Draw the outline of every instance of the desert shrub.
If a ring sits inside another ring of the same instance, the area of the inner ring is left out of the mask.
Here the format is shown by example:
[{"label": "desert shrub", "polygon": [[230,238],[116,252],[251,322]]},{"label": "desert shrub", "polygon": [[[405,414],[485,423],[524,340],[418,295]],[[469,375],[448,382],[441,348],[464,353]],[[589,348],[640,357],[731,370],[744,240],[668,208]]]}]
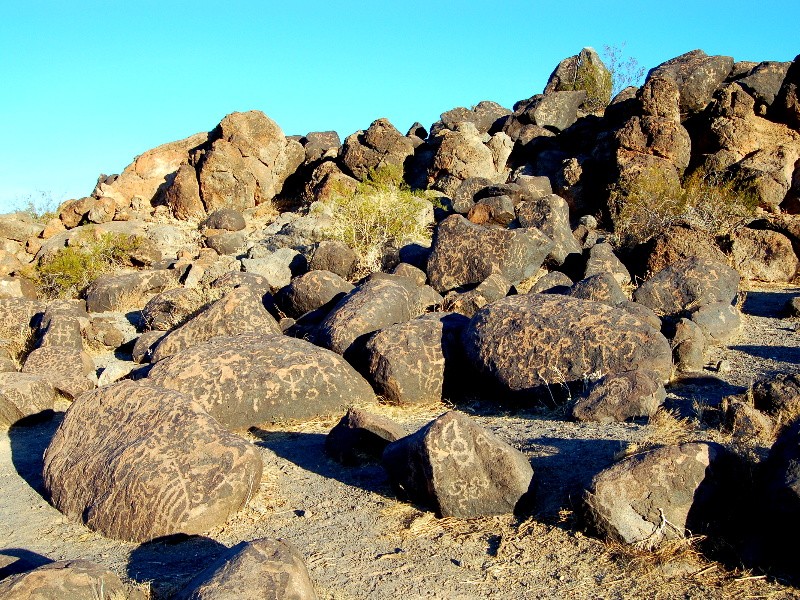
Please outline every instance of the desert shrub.
[{"label": "desert shrub", "polygon": [[744,226],[752,220],[758,204],[758,196],[747,187],[728,175],[698,169],[683,180],[682,185],[657,168],[645,171],[627,183],[623,189],[612,190],[609,203],[613,216],[614,231],[620,245],[630,247],[647,241],[671,226],[681,223],[688,223],[715,237],[727,235]]},{"label": "desert shrub", "polygon": [[575,66],[573,81],[562,81],[560,89],[568,91],[573,90],[585,90],[588,96],[583,105],[587,109],[591,111],[602,110],[610,101],[612,89],[612,74],[601,64],[597,65],[588,60],[583,61],[580,54]]},{"label": "desert shrub", "polygon": [[130,253],[135,250],[139,243],[138,239],[133,236],[106,233],[98,236],[87,235],[73,241],[70,246],[59,250],[49,257],[43,258],[30,274],[39,286],[43,295],[50,298],[76,298],[95,279],[101,275],[118,269],[128,263]]},{"label": "desert shrub", "polygon": [[639,65],[638,60],[633,57],[624,57],[625,42],[618,45],[604,45],[603,59],[611,75],[612,82],[611,89],[612,97],[617,95],[621,91],[627,87],[633,86],[640,87],[645,75],[645,69]]},{"label": "desert shrub", "polygon": [[431,209],[431,203],[421,192],[413,192],[402,179],[402,170],[398,167],[389,165],[370,171],[367,177],[359,184],[354,192],[343,191],[334,195],[328,203],[330,223],[326,230],[327,237],[342,241],[355,250],[359,258],[356,275],[364,275],[381,269],[385,258],[392,250],[409,241],[430,241],[431,233],[424,214]]},{"label": "desert shrub", "polygon": [[57,216],[56,213],[58,204],[51,193],[40,191],[35,194],[30,194],[18,201],[15,207],[15,211],[24,213],[32,220],[37,222],[44,223]]}]

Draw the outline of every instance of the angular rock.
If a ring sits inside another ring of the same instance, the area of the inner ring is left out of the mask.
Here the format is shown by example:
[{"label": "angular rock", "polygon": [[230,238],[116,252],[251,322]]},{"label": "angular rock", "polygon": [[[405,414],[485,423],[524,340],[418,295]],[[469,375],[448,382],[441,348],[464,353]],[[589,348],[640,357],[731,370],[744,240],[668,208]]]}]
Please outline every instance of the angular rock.
[{"label": "angular rock", "polygon": [[193,346],[205,342],[214,337],[238,335],[246,333],[277,334],[281,333],[276,321],[265,308],[261,297],[245,286],[231,290],[222,298],[170,333],[162,339],[153,353],[152,362],[157,362]]},{"label": "angular rock", "polygon": [[43,376],[12,372],[0,372],[0,425],[10,425],[23,418],[34,415],[46,410],[52,410],[54,405],[55,389]]},{"label": "angular rock", "polygon": [[720,517],[724,503],[730,504],[730,494],[734,494],[730,473],[731,462],[727,451],[716,443],[694,442],[671,446],[666,446],[631,456],[608,468],[594,477],[586,499],[589,515],[594,525],[603,537],[629,544],[636,544],[648,549],[656,547],[666,539],[682,538],[689,532],[695,535],[708,533],[713,520]]},{"label": "angular rock", "polygon": [[319,160],[332,154],[334,157],[341,146],[340,137],[336,131],[325,131],[323,132],[310,132],[305,137],[304,149],[305,153],[305,162],[308,163]]},{"label": "angular rock", "polygon": [[432,288],[442,292],[466,285],[480,283],[493,273],[498,273],[514,285],[534,274],[554,247],[553,241],[535,228],[519,230],[491,229],[473,224],[460,215],[452,215],[440,223],[435,232],[428,264],[428,277]]},{"label": "angular rock", "polygon": [[742,228],[730,237],[729,251],[734,266],[745,278],[771,282],[788,282],[794,279],[800,266],[800,261],[795,253],[789,238],[779,232],[767,230],[757,230]]},{"label": "angular rock", "polygon": [[412,280],[419,286],[425,286],[427,279],[427,275],[423,270],[413,265],[403,262],[401,262],[392,269],[392,274],[407,278]]},{"label": "angular rock", "polygon": [[725,56],[708,56],[701,50],[693,50],[663,63],[651,70],[648,74],[648,79],[659,77],[672,79],[676,82],[680,93],[680,105],[682,113],[698,112],[704,109],[712,99],[712,95],[726,79],[733,68],[733,58]]},{"label": "angular rock", "polygon": [[400,426],[389,418],[379,415],[372,414],[356,408],[349,408],[347,412],[326,437],[325,444],[326,453],[336,461],[346,465],[360,465],[367,461],[380,459],[385,448],[388,444],[406,436],[407,432]]},{"label": "angular rock", "polygon": [[569,254],[581,254],[581,248],[572,233],[569,217],[569,207],[566,201],[555,194],[551,194],[542,198],[523,202],[518,208],[517,213],[520,225],[525,228],[533,227],[537,228],[554,242],[554,247],[548,255],[548,259],[557,265],[562,265]]},{"label": "angular rock", "polygon": [[498,274],[493,274],[474,288],[463,293],[451,292],[446,295],[442,304],[443,310],[450,311],[471,317],[480,309],[487,305],[508,295],[511,288],[510,283]]},{"label": "angular rock", "polygon": [[610,244],[603,242],[596,244],[590,249],[583,278],[587,278],[602,273],[610,273],[620,286],[631,284],[631,277],[629,271],[625,266],[616,256]]},{"label": "angular rock", "polygon": [[472,518],[491,515],[512,513],[518,501],[529,489],[533,473],[530,463],[524,455],[461,413],[451,411],[439,417],[415,433],[388,445],[383,455],[383,464],[398,495],[413,502],[430,506],[443,517]]},{"label": "angular rock", "polygon": [[660,333],[625,311],[599,303],[548,294],[529,294],[505,298],[485,307],[474,316],[463,335],[465,351],[472,364],[507,393],[526,395],[543,391],[540,386],[579,383],[592,373],[613,373],[644,368],[651,369],[657,373],[661,381],[669,381],[672,369],[671,350],[667,341]]},{"label": "angular rock", "polygon": [[68,348],[79,351],[83,350],[83,340],[81,323],[78,318],[66,315],[55,315],[50,318],[46,318],[42,323],[47,325],[40,328],[40,337],[37,347],[57,346]]},{"label": "angular rock", "polygon": [[675,334],[672,340],[673,356],[675,364],[677,370],[683,372],[693,372],[702,371],[705,363],[706,337],[701,327],[689,319],[683,318],[677,323]]},{"label": "angular rock", "polygon": [[27,279],[23,277],[11,276],[0,277],[0,298],[25,298],[31,300],[36,300],[38,295],[36,286]]},{"label": "angular rock", "polygon": [[582,90],[577,91],[558,91],[536,97],[525,110],[524,114],[531,123],[541,127],[561,132],[577,122],[577,111],[587,100],[587,93]]},{"label": "angular rock", "polygon": [[439,122],[434,124],[431,128],[431,135],[435,135],[443,129],[447,129],[454,130],[459,123],[466,121],[472,123],[480,134],[487,133],[497,121],[503,117],[511,114],[511,111],[494,102],[488,101],[481,101],[477,105],[470,109],[462,107],[458,107],[441,114]]},{"label": "angular rock", "polygon": [[775,425],[770,417],[749,404],[740,400],[733,400],[728,405],[723,416],[723,429],[739,440],[752,440],[757,441],[771,439]]},{"label": "angular rock", "polygon": [[75,399],[83,393],[96,387],[95,367],[93,359],[84,351],[67,347],[55,346],[47,346],[32,351],[26,359],[22,368],[22,372],[42,376],[57,390],[63,393],[70,398]]},{"label": "angular rock", "polygon": [[224,230],[232,232],[242,231],[246,225],[244,218],[241,212],[230,208],[223,208],[215,211],[208,216],[200,225],[201,228],[220,230]]},{"label": "angular rock", "polygon": [[567,294],[574,283],[568,276],[561,272],[557,271],[550,271],[538,279],[528,293],[548,293]]},{"label": "angular rock", "polygon": [[732,303],[738,293],[740,277],[739,273],[725,264],[704,258],[688,258],[671,264],[643,283],[634,293],[634,300],[661,315],[674,315],[686,310],[693,310],[705,305],[717,302]]},{"label": "angular rock", "polygon": [[48,563],[27,572],[11,576],[0,582],[0,596],[9,600],[93,600],[98,598],[98,589],[103,599],[116,600],[137,599],[141,597],[137,594],[130,594],[117,575],[98,564],[84,560],[68,560]]},{"label": "angular rock", "polygon": [[704,305],[691,315],[690,319],[701,328],[709,344],[714,345],[725,345],[738,333],[743,324],[742,316],[739,310],[729,303],[721,302]]},{"label": "angular rock", "polygon": [[428,303],[424,301],[426,286],[420,289],[412,282],[404,278],[391,276],[385,276],[381,278],[372,278],[356,288],[339,301],[318,328],[317,340],[319,344],[340,354],[347,352],[356,340],[364,335],[394,324],[405,322],[424,313]]},{"label": "angular rock", "polygon": [[446,381],[458,373],[463,373],[464,363],[460,351],[460,335],[468,320],[465,316],[449,313],[432,313],[404,323],[400,323],[384,328],[370,338],[366,345],[370,380],[377,393],[391,403],[400,405],[438,402],[442,400]]},{"label": "angular rock", "polygon": [[177,283],[174,270],[148,270],[137,272],[101,276],[89,285],[86,291],[86,297],[87,309],[91,312],[117,311],[124,308],[128,308],[132,304],[140,306],[141,299],[150,294],[155,294],[173,286]]},{"label": "angular rock", "polygon": [[760,63],[750,70],[748,74],[741,78],[737,78],[736,82],[756,100],[758,114],[765,114],[772,105],[782,86],[791,63],[783,62],[766,61]]},{"label": "angular rock", "polygon": [[[245,505],[258,488],[262,472],[262,462],[257,450],[246,441],[226,431],[196,403],[181,394],[146,383],[127,381],[84,395],[71,406],[45,453],[43,474],[45,487],[55,507],[69,517],[108,537],[139,542],[177,533],[200,534],[225,523],[229,517]],[[114,423],[113,431],[108,430],[108,423]]]},{"label": "angular rock", "polygon": [[613,275],[606,272],[602,272],[584,279],[575,283],[570,289],[569,294],[571,297],[603,303],[612,306],[619,306],[623,303],[627,302],[628,298]]},{"label": "angular rock", "polygon": [[752,386],[753,403],[756,409],[772,414],[783,411],[792,412],[800,406],[800,374],[780,374],[757,381]]},{"label": "angular rock", "polygon": [[262,423],[311,418],[339,411],[353,403],[374,401],[374,394],[368,383],[339,355],[302,340],[279,335],[259,333],[220,337],[192,347],[159,362],[151,370],[147,379],[154,384],[181,392],[197,402],[224,426],[233,429],[247,428]]},{"label": "angular rock", "polygon": [[243,600],[269,598],[292,600],[318,600],[305,564],[298,550],[286,540],[263,538],[237,544],[194,578],[175,597],[180,600],[220,600],[236,598]]},{"label": "angular rock", "polygon": [[308,312],[324,306],[336,297],[351,292],[354,286],[336,274],[328,271],[319,271],[315,270],[306,273],[296,278],[285,288],[276,297],[284,312],[291,317],[298,317]]},{"label": "angular rock", "polygon": [[492,184],[491,180],[485,177],[469,177],[462,182],[455,191],[451,203],[454,211],[458,213],[466,215],[475,204],[475,196],[479,191]]},{"label": "angular rock", "polygon": [[448,195],[452,195],[462,182],[470,178],[485,178],[495,182],[499,174],[495,164],[495,158],[491,149],[484,144],[474,125],[468,122],[460,122],[454,131],[446,130],[441,133],[441,142],[436,150],[430,170],[430,177],[435,183],[435,187]]},{"label": "angular rock", "polygon": [[178,167],[171,184],[164,190],[164,201],[176,219],[186,220],[203,217],[206,213],[205,208],[200,196],[199,186],[196,169],[184,162]]},{"label": "angular rock", "polygon": [[666,395],[663,385],[656,374],[645,369],[612,374],[605,377],[594,386],[587,397],[578,400],[572,410],[573,417],[581,421],[608,422],[621,422],[636,418],[652,416],[664,402]]}]

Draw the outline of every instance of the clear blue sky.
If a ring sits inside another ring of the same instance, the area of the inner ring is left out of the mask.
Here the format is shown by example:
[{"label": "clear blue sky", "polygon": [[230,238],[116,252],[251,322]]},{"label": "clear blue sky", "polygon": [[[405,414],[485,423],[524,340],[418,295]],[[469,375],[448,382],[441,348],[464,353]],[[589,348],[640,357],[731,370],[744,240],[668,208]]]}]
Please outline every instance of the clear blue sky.
[{"label": "clear blue sky", "polygon": [[4,133],[0,154],[0,213],[45,193],[57,200],[90,194],[98,174],[119,172],[138,154],[160,144],[213,128],[227,112],[260,109],[291,135],[334,128],[343,137],[385,116],[404,132],[417,119],[427,127],[445,110],[490,99],[509,107],[517,100],[539,93],[558,60],[578,52],[582,47],[626,44],[625,52],[647,68],[695,48],[744,60],[792,60],[800,51],[800,3],[796,0],[669,2],[476,2],[365,2],[343,1],[306,2],[206,1],[181,2],[140,0],[80,2],[8,0],[0,10],[0,104]]}]

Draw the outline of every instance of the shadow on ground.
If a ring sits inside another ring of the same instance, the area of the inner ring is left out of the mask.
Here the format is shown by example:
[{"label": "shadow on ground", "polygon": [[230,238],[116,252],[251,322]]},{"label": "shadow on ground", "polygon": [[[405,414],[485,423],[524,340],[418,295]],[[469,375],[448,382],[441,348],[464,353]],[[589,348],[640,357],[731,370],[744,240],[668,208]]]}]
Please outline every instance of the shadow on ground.
[{"label": "shadow on ground", "polygon": [[800,347],[778,346],[746,345],[733,345],[730,349],[746,353],[759,358],[785,363],[800,364]]},{"label": "shadow on ground", "polygon": [[249,429],[251,433],[260,439],[255,445],[271,450],[278,456],[293,463],[301,468],[327,478],[333,479],[345,484],[379,494],[388,498],[394,498],[385,470],[377,462],[355,467],[344,466],[328,457],[324,449],[326,435],[317,433],[287,432],[271,432],[256,427]]},{"label": "shadow on ground", "polygon": [[49,445],[56,430],[63,419],[64,413],[60,412],[47,411],[38,415],[20,420],[11,426],[8,432],[10,443],[13,465],[20,476],[36,491],[44,498],[48,499],[44,490],[42,473],[43,467],[43,454]]},{"label": "shadow on ground", "polygon": [[779,291],[748,291],[744,300],[740,308],[743,313],[751,316],[762,317],[781,318],[787,315],[787,303],[794,297],[798,295],[795,290],[781,290]]},{"label": "shadow on ground", "polygon": [[8,548],[4,549],[0,549],[0,580],[10,576],[26,572],[54,561],[44,556],[28,550],[19,548]]},{"label": "shadow on ground", "polygon": [[227,551],[226,546],[207,537],[199,536],[174,535],[156,539],[141,545],[132,552],[129,559],[127,570],[128,577],[137,583],[150,585],[150,597],[154,599],[172,598],[194,577]]}]

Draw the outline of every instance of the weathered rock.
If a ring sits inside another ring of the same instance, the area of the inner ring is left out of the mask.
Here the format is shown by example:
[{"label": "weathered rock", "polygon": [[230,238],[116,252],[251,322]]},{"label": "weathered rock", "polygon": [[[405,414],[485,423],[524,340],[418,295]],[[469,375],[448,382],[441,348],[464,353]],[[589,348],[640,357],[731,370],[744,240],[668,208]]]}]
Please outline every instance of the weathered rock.
[{"label": "weathered rock", "polygon": [[0,596],[9,600],[96,600],[99,589],[101,598],[112,600],[138,599],[143,597],[133,593],[130,594],[117,575],[98,564],[84,560],[69,560],[48,563],[27,572],[11,576],[0,582]]},{"label": "weathered rock", "polygon": [[712,237],[706,232],[686,224],[678,224],[668,228],[662,233],[657,235],[651,242],[652,248],[647,259],[646,268],[649,273],[654,274],[659,272],[668,266],[684,259],[693,258],[709,259],[721,263],[726,263],[727,259]]},{"label": "weathered rock", "polygon": [[119,207],[130,207],[134,199],[138,198],[148,204],[159,196],[160,190],[167,189],[169,180],[187,160],[190,151],[207,141],[208,133],[199,133],[179,141],[171,142],[150,150],[136,157],[132,163],[117,177],[112,181],[106,180],[98,182],[94,193],[95,197],[108,197],[114,199]]},{"label": "weathered rock", "polygon": [[[513,200],[508,196],[494,196],[480,199],[470,210],[467,217],[470,221],[480,224],[488,221],[506,227],[516,218]],[[484,210],[487,214],[486,220],[477,220],[472,217],[475,210]]]},{"label": "weathered rock", "polygon": [[10,425],[22,418],[37,414],[46,410],[52,410],[54,405],[55,391],[52,385],[42,376],[13,372],[0,372],[0,425]]},{"label": "weathered rock", "polygon": [[161,340],[166,335],[166,331],[152,330],[143,333],[138,337],[131,351],[131,357],[133,362],[137,364],[149,363],[153,352]]},{"label": "weathered rock", "polygon": [[177,283],[175,271],[171,270],[149,270],[143,271],[112,275],[104,275],[94,280],[86,290],[86,297],[87,309],[91,312],[98,312],[115,311],[135,305],[141,306],[142,299],[148,295],[161,292]]},{"label": "weathered rock", "polygon": [[627,312],[599,303],[548,294],[528,294],[505,298],[486,307],[475,315],[463,335],[465,350],[473,365],[501,387],[504,392],[523,395],[542,391],[541,386],[580,382],[591,373],[613,373],[644,368],[655,370],[662,382],[670,379],[672,368],[671,352],[668,342],[661,334]]},{"label": "weathered rock", "polygon": [[38,296],[36,286],[27,279],[23,277],[11,276],[2,276],[0,279],[0,298],[24,298],[32,300],[36,300]]},{"label": "weathered rock", "polygon": [[366,131],[359,131],[347,137],[340,151],[341,162],[350,174],[359,180],[364,180],[369,173],[370,169],[377,169],[386,165],[391,165],[402,168],[407,158],[414,153],[413,141],[402,135],[387,119],[383,118],[374,121]]},{"label": "weathered rock", "polygon": [[742,316],[739,310],[729,303],[720,302],[704,305],[691,314],[691,320],[699,326],[705,335],[709,345],[725,345],[738,333],[742,326]]},{"label": "weathered rock", "polygon": [[572,416],[581,421],[612,422],[621,422],[640,417],[651,417],[666,399],[666,392],[657,374],[643,369],[607,375],[593,387],[587,397],[578,400],[572,410]]},{"label": "weathered rock", "polygon": [[800,267],[800,263],[788,238],[779,232],[767,230],[757,230],[742,228],[730,237],[729,244],[729,251],[734,267],[741,273],[743,277],[770,282],[788,282],[792,280]]},{"label": "weathered rock", "polygon": [[231,291],[222,298],[170,333],[162,339],[152,356],[152,362],[157,362],[167,357],[218,336],[229,336],[247,333],[274,334],[281,333],[276,321],[265,308],[261,298],[248,287],[242,286]]},{"label": "weathered rock", "polygon": [[791,63],[783,62],[766,61],[760,63],[753,68],[743,77],[737,78],[736,82],[756,100],[757,106],[757,114],[766,114],[777,96],[785,79],[789,67]]},{"label": "weathered rock", "polygon": [[272,291],[275,292],[291,282],[292,276],[306,271],[307,261],[303,255],[297,251],[290,248],[280,248],[271,252],[254,252],[254,247],[249,254],[258,256],[241,260],[242,268],[245,272],[254,273],[263,277],[267,280]]},{"label": "weathered rock", "polygon": [[222,232],[207,236],[205,242],[208,247],[211,248],[221,255],[237,255],[244,252],[247,248],[248,242],[246,235],[241,232]]},{"label": "weathered rock", "polygon": [[529,293],[548,293],[567,294],[574,283],[568,276],[561,272],[557,271],[550,271],[538,279],[530,289]]},{"label": "weathered rock", "polygon": [[430,177],[435,183],[436,188],[451,196],[464,180],[471,178],[484,178],[494,181],[498,179],[499,173],[495,163],[495,157],[489,147],[484,144],[474,125],[468,122],[460,122],[454,131],[446,130],[441,133],[441,142],[436,150],[430,170]]},{"label": "weathered rock", "polygon": [[519,500],[528,491],[534,472],[525,456],[490,432],[480,427],[463,414],[451,411],[439,417],[418,431],[387,446],[383,456],[383,464],[398,495],[416,503],[430,506],[444,517],[472,518],[490,515],[511,513]]},{"label": "weathered rock", "polygon": [[392,269],[392,274],[407,278],[412,280],[419,286],[425,285],[427,281],[427,275],[423,270],[411,264],[401,262]]},{"label": "weathered rock", "polygon": [[468,320],[465,316],[449,313],[432,313],[416,319],[384,328],[370,338],[366,345],[370,380],[379,395],[394,404],[414,404],[438,402],[442,400],[446,382],[457,373],[463,373],[464,362],[460,352],[460,335]]},{"label": "weathered rock", "polygon": [[454,130],[459,123],[467,121],[473,124],[479,133],[483,134],[489,132],[492,127],[497,121],[503,117],[511,114],[511,111],[494,102],[488,101],[481,101],[477,105],[470,109],[462,107],[458,107],[441,114],[439,122],[433,124],[431,128],[431,135],[436,135],[444,129]]},{"label": "weathered rock", "polygon": [[782,122],[800,132],[800,55],[794,59],[789,67],[777,97],[773,106],[773,114]]},{"label": "weathered rock", "polygon": [[540,127],[561,131],[565,130],[576,122],[578,109],[587,101],[587,93],[582,90],[577,91],[559,91],[536,96],[532,99],[525,109],[523,115],[531,123]]},{"label": "weathered rock", "polygon": [[722,263],[703,258],[689,258],[671,264],[643,283],[634,293],[634,299],[659,314],[666,315],[674,315],[686,310],[692,310],[716,302],[732,303],[738,292],[740,276],[735,270]]},{"label": "weathered rock", "polygon": [[708,534],[710,521],[720,515],[722,505],[730,499],[725,494],[734,493],[728,480],[729,456],[723,447],[715,443],[695,442],[662,447],[626,458],[594,477],[586,501],[593,524],[603,537],[629,544],[637,544],[647,548],[655,548],[664,540],[684,537],[689,532],[696,535]]},{"label": "weathered rock", "polygon": [[318,600],[305,564],[298,550],[286,540],[263,538],[246,542],[241,542],[226,552],[193,579],[175,597],[180,600],[220,600],[237,598],[242,600],[268,598],[291,600]]},{"label": "weathered rock", "polygon": [[781,433],[771,449],[763,471],[765,491],[770,513],[783,530],[788,533],[796,530],[797,519],[800,514],[800,421],[797,421]]},{"label": "weathered rock", "polygon": [[582,49],[579,54],[562,60],[550,76],[543,93],[546,94],[558,91],[575,91],[582,90],[587,93],[587,99],[581,107],[587,110],[599,110],[608,104],[611,98],[612,84],[612,75],[605,66],[595,50],[587,47]]},{"label": "weathered rock", "polygon": [[631,277],[629,271],[625,266],[616,256],[610,244],[603,242],[592,245],[589,253],[584,274],[584,279],[602,273],[608,273],[615,279],[620,286],[631,284]]},{"label": "weathered rock", "polygon": [[[220,525],[243,506],[260,485],[262,463],[259,454],[249,443],[226,431],[196,403],[178,393],[141,382],[122,382],[84,395],[73,403],[55,434],[44,456],[44,484],[53,504],[63,513],[108,537],[138,542],[176,533],[198,534]],[[108,430],[108,423],[114,423],[113,433]]]},{"label": "weathered rock", "polygon": [[553,241],[535,228],[519,230],[489,229],[471,223],[460,215],[452,215],[440,223],[436,230],[428,263],[428,277],[432,287],[441,292],[465,285],[480,283],[493,273],[498,273],[511,283],[517,283],[534,274],[554,247]]},{"label": "weathered rock", "polygon": [[424,313],[428,303],[424,301],[427,286],[420,288],[407,279],[393,276],[386,276],[379,278],[371,278],[341,299],[318,328],[317,341],[323,346],[343,355],[359,337],[397,323],[405,322]]},{"label": "weathered rock", "polygon": [[498,274],[492,274],[474,288],[463,293],[451,292],[446,295],[442,304],[443,310],[455,312],[471,318],[477,311],[487,305],[508,295],[511,288],[510,283]]},{"label": "weathered rock", "polygon": [[45,229],[44,225],[33,221],[27,216],[21,213],[13,213],[11,214],[0,215],[0,238],[24,243],[31,237],[38,237]]},{"label": "weathered rock", "polygon": [[96,387],[95,367],[93,359],[84,351],[67,347],[53,346],[47,346],[32,351],[26,359],[22,368],[22,372],[42,376],[55,388],[70,398],[76,398],[83,393]]},{"label": "weathered rock", "polygon": [[571,297],[603,303],[612,306],[618,306],[629,300],[612,274],[606,272],[602,272],[577,282],[570,289],[569,294]]},{"label": "weathered rock", "polygon": [[325,305],[338,296],[347,294],[353,290],[354,286],[336,274],[328,271],[320,271],[314,270],[295,278],[287,287],[283,288],[276,298],[284,312],[291,317],[298,317],[303,314],[321,307]]},{"label": "weathered rock", "polygon": [[756,409],[772,414],[782,411],[793,412],[800,404],[800,374],[786,374],[782,373],[771,377],[757,381],[752,386],[753,403]]},{"label": "weathered rock", "polygon": [[164,201],[177,219],[184,220],[199,218],[206,214],[205,208],[200,196],[199,185],[195,168],[184,162],[178,167],[171,184],[164,190]]},{"label": "weathered rock", "polygon": [[68,348],[79,351],[83,350],[83,343],[82,328],[79,319],[68,315],[60,315],[56,314],[44,320],[40,332],[40,336],[38,347],[56,346]]},{"label": "weathered rock", "polygon": [[202,299],[198,290],[178,287],[160,293],[152,297],[144,306],[141,311],[142,322],[151,330],[168,331],[182,324],[196,311],[202,306]]},{"label": "weathered rock", "polygon": [[369,385],[353,368],[338,355],[303,340],[260,332],[228,337],[219,337],[187,349],[156,364],[149,373],[148,382],[181,392],[198,402],[204,409],[226,427],[240,429],[263,423],[296,419],[306,419],[339,411],[352,403],[374,401],[374,395]]},{"label": "weathered rock", "polygon": [[332,272],[343,278],[347,279],[350,275],[357,260],[357,256],[353,250],[343,242],[339,241],[322,241],[317,245],[309,265],[309,270],[319,270]]},{"label": "weathered rock", "polygon": [[400,426],[389,418],[379,415],[372,414],[356,408],[349,408],[347,412],[326,437],[325,446],[326,453],[338,462],[347,465],[358,465],[371,460],[380,460],[385,447],[390,443],[406,436],[407,432]]},{"label": "weathered rock", "polygon": [[454,211],[458,213],[466,215],[475,204],[475,196],[479,191],[492,184],[491,180],[485,177],[470,177],[461,182],[455,191],[451,203]]},{"label": "weathered rock", "polygon": [[246,225],[243,214],[239,211],[231,208],[223,208],[215,211],[208,216],[200,225],[201,228],[220,230],[224,230],[232,232],[242,231]]},{"label": "weathered rock", "polygon": [[198,173],[201,197],[206,210],[210,213],[221,208],[248,209],[270,200],[280,191],[287,177],[294,172],[304,159],[305,153],[300,143],[285,138],[279,126],[260,111],[251,111],[243,113],[231,113],[222,120],[215,132],[218,136],[202,159]]},{"label": "weathered rock", "polygon": [[725,56],[708,56],[701,50],[694,50],[663,63],[650,71],[647,77],[649,79],[658,77],[671,79],[676,82],[680,93],[680,105],[682,113],[698,112],[704,109],[711,100],[713,94],[727,78],[733,67],[733,58]]},{"label": "weathered rock", "polygon": [[699,325],[686,318],[682,318],[677,324],[672,343],[674,361],[677,370],[683,372],[691,372],[702,371],[705,361],[706,337]]},{"label": "weathered rock", "polygon": [[729,433],[738,440],[753,440],[757,441],[770,439],[773,433],[775,425],[770,417],[749,404],[740,400],[733,400],[728,405],[723,416],[722,425],[725,431]]},{"label": "weathered rock", "polygon": [[310,132],[305,137],[304,149],[305,153],[305,162],[310,163],[331,155],[335,157],[339,148],[341,147],[341,141],[337,131],[325,131],[323,132]]},{"label": "weathered rock", "polygon": [[650,309],[634,301],[623,301],[616,307],[624,310],[657,331],[660,331],[662,327],[662,320],[657,314]]},{"label": "weathered rock", "polygon": [[619,130],[615,134],[615,139],[621,149],[634,153],[652,155],[667,160],[672,164],[682,173],[688,165],[691,155],[691,141],[688,131],[678,122],[661,117],[633,117]]},{"label": "weathered rock", "polygon": [[557,265],[562,265],[569,254],[581,254],[581,248],[574,236],[570,227],[569,212],[569,207],[566,200],[554,194],[537,199],[525,201],[518,207],[517,214],[521,226],[525,228],[536,227],[554,242],[554,247],[546,258]]}]

